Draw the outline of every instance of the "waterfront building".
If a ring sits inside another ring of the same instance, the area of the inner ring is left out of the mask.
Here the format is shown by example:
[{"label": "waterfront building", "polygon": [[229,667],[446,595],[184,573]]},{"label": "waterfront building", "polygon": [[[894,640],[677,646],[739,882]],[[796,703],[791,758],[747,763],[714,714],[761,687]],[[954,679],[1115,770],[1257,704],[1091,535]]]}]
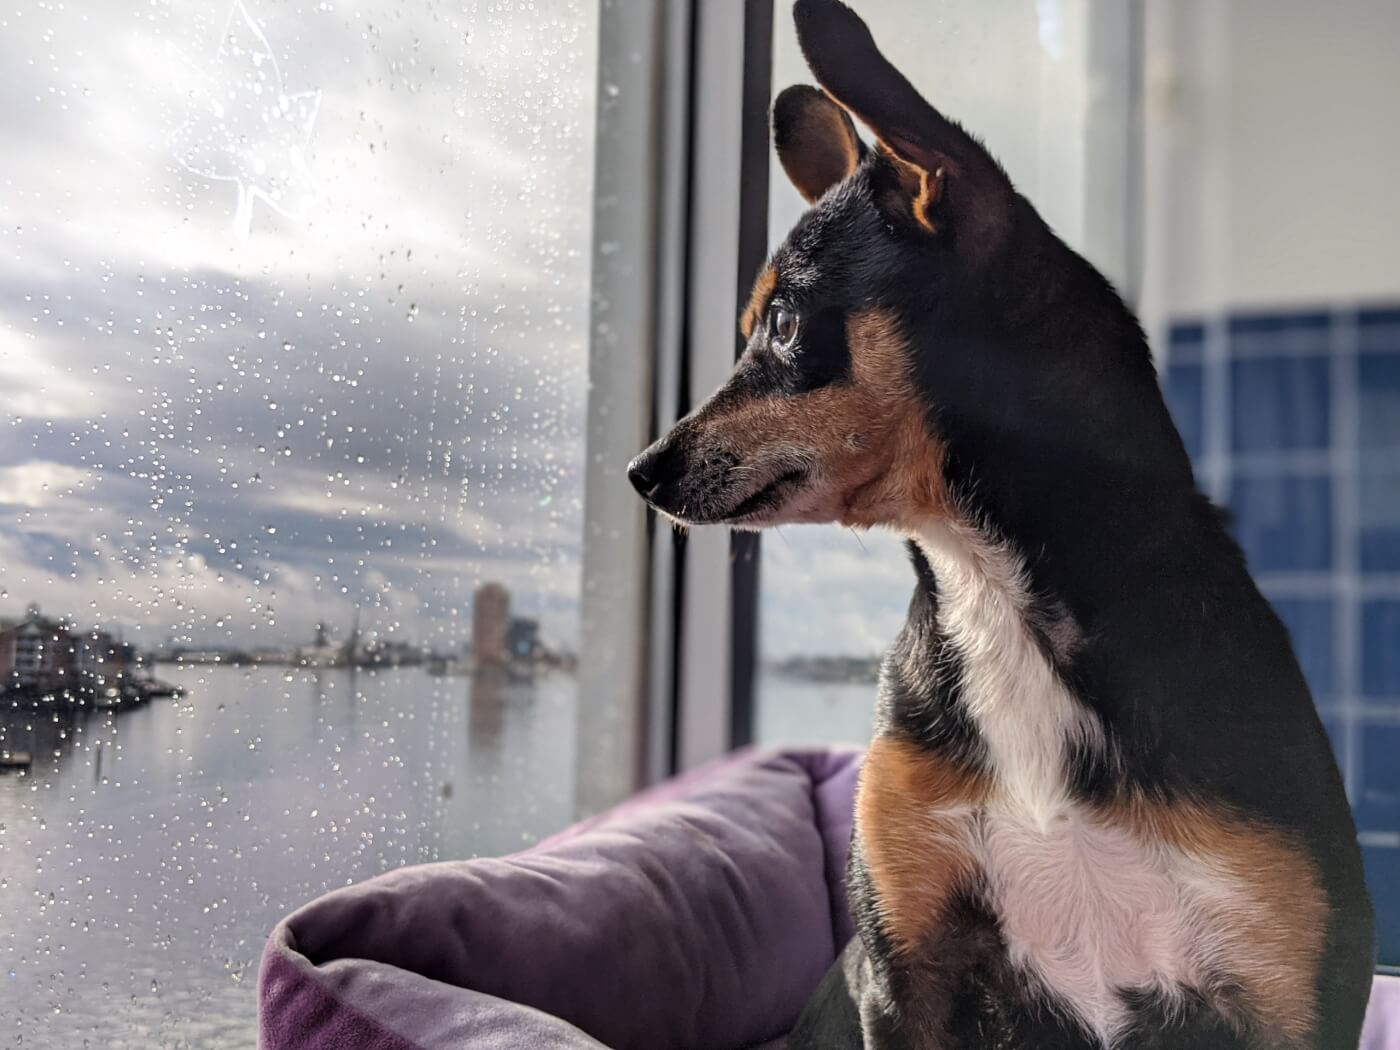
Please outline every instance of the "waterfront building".
[{"label": "waterfront building", "polygon": [[0,621],[0,687],[14,687],[47,691],[75,687],[77,683],[77,641],[66,624],[43,616],[37,605],[30,605],[23,618],[15,621]]},{"label": "waterfront building", "polygon": [[503,665],[508,659],[508,633],[510,602],[509,593],[503,584],[490,582],[483,585],[476,590],[473,601],[472,636],[472,652],[476,668]]}]

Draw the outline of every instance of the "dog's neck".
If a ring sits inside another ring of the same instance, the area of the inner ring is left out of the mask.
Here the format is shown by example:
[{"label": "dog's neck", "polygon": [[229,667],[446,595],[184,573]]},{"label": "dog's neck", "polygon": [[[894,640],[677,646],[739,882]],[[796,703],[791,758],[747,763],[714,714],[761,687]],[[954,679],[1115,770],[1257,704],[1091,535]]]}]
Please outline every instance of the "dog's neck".
[{"label": "dog's neck", "polygon": [[926,610],[927,626],[960,671],[957,688],[962,709],[974,724],[986,761],[1001,785],[1023,810],[1048,823],[1064,806],[1066,786],[1064,771],[1070,749],[1102,750],[1104,733],[1098,718],[1071,695],[1056,667],[1071,658],[1078,641],[1078,629],[1066,612],[1033,599],[1022,559],[1012,547],[961,521],[944,519],[924,523],[910,536],[936,581],[937,597]]},{"label": "dog's neck", "polygon": [[[1219,718],[1219,705],[1240,691],[1228,684],[1234,652],[1273,643],[1275,627],[1218,515],[1192,491],[1163,494],[1164,507],[1155,511],[1146,488],[1090,498],[1061,499],[1051,515],[1033,520],[1034,532],[971,523],[971,517],[926,520],[906,530],[919,580],[905,626],[885,663],[880,722],[935,749],[988,767],[1021,798],[1025,812],[1047,820],[1062,808],[1065,790],[1116,793],[1124,761],[1130,761],[1139,782],[1164,791],[1177,781],[1175,755],[1214,750],[1196,766],[1229,775],[1230,757],[1226,740],[1202,742],[1189,730],[1197,714]],[[1307,692],[1282,669],[1284,695]]]},{"label": "dog's neck", "polygon": [[[1128,592],[1127,586],[1171,568],[1180,557],[1199,557],[1212,538],[1224,536],[1217,517],[1207,512],[1194,487],[1189,465],[1170,445],[1180,445],[1165,418],[1156,434],[1144,425],[1142,435],[1114,434],[1077,435],[1058,414],[1043,421],[1028,419],[1012,434],[964,427],[961,445],[975,448],[975,456],[960,459],[956,445],[950,456],[948,479],[953,505],[985,543],[1004,547],[1020,561],[1031,595],[1069,610],[1083,629],[1091,631],[1128,601],[1140,602],[1145,596]],[[1057,434],[1076,443],[1069,449],[1052,447]]]},{"label": "dog's neck", "polygon": [[930,409],[930,456],[939,459],[951,506],[1020,556],[1034,593],[1063,603],[1087,629],[1121,600],[1124,579],[1140,579],[1201,525],[1190,462],[1163,400],[1147,342],[1134,317],[1108,283],[1037,221],[1024,223],[1026,241],[1008,256],[992,289],[971,303],[958,301],[933,313],[910,331],[916,388]]}]

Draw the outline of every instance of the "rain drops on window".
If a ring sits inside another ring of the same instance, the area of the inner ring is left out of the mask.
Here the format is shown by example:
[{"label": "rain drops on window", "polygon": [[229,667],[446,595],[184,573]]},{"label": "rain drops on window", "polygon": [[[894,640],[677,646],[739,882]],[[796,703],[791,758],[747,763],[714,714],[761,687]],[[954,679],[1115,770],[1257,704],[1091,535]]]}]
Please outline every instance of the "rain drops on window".
[{"label": "rain drops on window", "polygon": [[592,3],[538,0],[534,4],[229,0],[127,6],[72,0],[0,10],[7,165],[0,205],[0,945],[0,1030],[23,1046],[246,1047],[253,1042],[257,964],[264,937],[279,918],[319,893],[403,864],[517,849],[571,817],[597,26]]}]

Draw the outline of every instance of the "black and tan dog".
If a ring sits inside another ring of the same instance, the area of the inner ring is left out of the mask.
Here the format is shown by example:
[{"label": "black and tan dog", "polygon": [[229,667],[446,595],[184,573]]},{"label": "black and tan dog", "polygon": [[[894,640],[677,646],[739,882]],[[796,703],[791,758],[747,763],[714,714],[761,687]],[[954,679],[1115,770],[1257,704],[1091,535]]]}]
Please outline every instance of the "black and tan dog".
[{"label": "black and tan dog", "polygon": [[[1370,984],[1374,926],[1344,788],[1284,629],[1255,587],[1219,513],[1197,492],[1187,455],[1164,406],[1142,330],[1108,282],[1056,237],[977,141],[930,106],[880,54],[863,22],[834,0],[798,0],[796,18],[803,51],[822,88],[789,87],[773,105],[773,134],[782,166],[811,206],[759,278],[741,324],[749,345],[727,384],[633,462],[628,475],[653,507],[681,522],[753,528],[795,521],[890,527],[907,536],[918,580],[906,624],[884,662],[876,734],[861,777],[848,889],[860,932],[810,1004],[790,1042],[795,1047],[962,1048],[1355,1048]],[[874,149],[856,137],[852,114],[875,133]]]}]

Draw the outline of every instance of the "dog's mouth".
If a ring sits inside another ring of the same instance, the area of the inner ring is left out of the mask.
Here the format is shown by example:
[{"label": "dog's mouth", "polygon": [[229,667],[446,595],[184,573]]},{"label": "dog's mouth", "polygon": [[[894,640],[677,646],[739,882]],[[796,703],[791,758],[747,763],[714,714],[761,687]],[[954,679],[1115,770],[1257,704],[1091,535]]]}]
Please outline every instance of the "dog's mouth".
[{"label": "dog's mouth", "polygon": [[808,471],[804,468],[793,468],[779,475],[759,489],[742,500],[727,512],[717,517],[714,521],[735,524],[756,523],[765,513],[776,509],[783,503],[786,492],[806,478]]},{"label": "dog's mouth", "polygon": [[[643,478],[651,486],[643,492],[645,500],[654,509],[682,526],[722,524],[743,528],[755,528],[775,523],[776,517],[811,476],[811,468],[806,465],[788,467],[734,502],[732,493],[745,489],[733,476],[736,471],[751,473],[753,469],[741,470],[737,461],[720,468],[711,463],[706,464],[710,469],[657,484]],[[634,480],[640,492],[644,488]]]}]

